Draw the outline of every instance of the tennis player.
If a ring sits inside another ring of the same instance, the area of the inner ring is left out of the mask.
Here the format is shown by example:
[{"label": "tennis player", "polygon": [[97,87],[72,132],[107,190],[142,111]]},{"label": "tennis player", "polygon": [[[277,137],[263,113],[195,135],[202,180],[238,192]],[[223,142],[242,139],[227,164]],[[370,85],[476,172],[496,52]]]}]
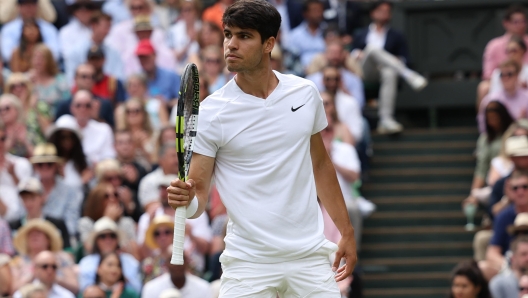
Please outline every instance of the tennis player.
[{"label": "tennis player", "polygon": [[[323,104],[315,85],[307,80],[273,71],[270,65],[270,54],[275,44],[281,21],[280,13],[265,0],[240,0],[228,7],[223,15],[224,31],[224,54],[228,70],[237,74],[224,87],[209,96],[201,103],[197,134],[188,182],[174,180],[168,190],[168,200],[171,207],[188,206],[188,217],[196,218],[205,210],[212,177],[230,216],[225,239],[226,248],[220,258],[223,269],[220,297],[276,298],[277,294],[281,297],[319,297],[324,298],[341,297],[336,281],[341,281],[351,274],[357,260],[354,233],[332,163],[326,151],[320,133],[327,125]],[[321,201],[342,234],[342,238],[338,245],[327,241],[323,234],[323,221],[317,198]],[[332,265],[328,256],[337,253]],[[341,258],[347,263],[338,269]]]}]

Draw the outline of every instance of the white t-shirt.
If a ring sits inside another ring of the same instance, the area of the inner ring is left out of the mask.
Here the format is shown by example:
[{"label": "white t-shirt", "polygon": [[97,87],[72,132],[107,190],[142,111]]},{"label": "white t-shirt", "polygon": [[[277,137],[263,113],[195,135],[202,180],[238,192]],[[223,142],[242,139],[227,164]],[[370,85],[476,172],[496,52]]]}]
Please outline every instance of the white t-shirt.
[{"label": "white t-shirt", "polygon": [[[186,281],[184,285],[181,289],[177,289],[181,292],[181,297],[188,298],[212,298],[213,296],[211,288],[209,283],[202,279],[198,277],[191,274],[186,274]],[[159,297],[162,292],[167,289],[176,288],[172,282],[169,273],[166,273],[146,283],[143,288],[141,297]]]},{"label": "white t-shirt", "polygon": [[363,135],[363,117],[361,112],[361,108],[357,100],[353,97],[339,90],[336,94],[335,99],[335,107],[339,121],[344,123],[354,138],[357,143],[362,139]]},{"label": "white t-shirt", "polygon": [[244,93],[233,79],[202,102],[194,151],[203,155],[216,158],[213,176],[217,188],[230,217],[227,229],[225,254],[232,257],[253,262],[274,263],[301,258],[313,252],[325,243],[322,218],[318,204],[310,152],[310,137],[325,128],[327,124],[322,101],[315,85],[310,81],[291,75],[284,75],[274,71],[279,81],[278,85],[266,100]]},{"label": "white t-shirt", "polygon": [[[347,143],[342,142],[334,140],[332,143],[332,147],[330,155],[333,163],[343,168],[359,173],[361,172],[360,163],[356,150],[353,146]],[[354,199],[351,183],[344,179],[340,173],[336,171],[337,176],[338,180],[343,196],[346,201],[350,201]]]}]

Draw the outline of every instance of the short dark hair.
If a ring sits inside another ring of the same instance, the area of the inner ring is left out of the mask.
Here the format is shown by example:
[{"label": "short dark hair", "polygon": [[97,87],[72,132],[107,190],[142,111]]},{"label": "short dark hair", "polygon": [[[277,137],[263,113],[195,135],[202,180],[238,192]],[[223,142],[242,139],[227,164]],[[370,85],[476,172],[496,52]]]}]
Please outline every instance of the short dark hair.
[{"label": "short dark hair", "polygon": [[503,62],[499,65],[499,69],[506,67],[511,67],[515,69],[516,74],[519,74],[522,69],[522,68],[521,64],[516,61],[510,59]]},{"label": "short dark hair", "polygon": [[519,245],[519,244],[523,243],[528,244],[528,235],[523,235],[525,234],[515,237],[515,239],[511,242],[510,247],[511,251],[514,253],[516,252]]},{"label": "short dark hair", "polygon": [[517,44],[525,53],[527,50],[527,46],[525,42],[521,37],[515,35],[513,36],[512,36],[509,42],[509,43],[513,43]]},{"label": "short dark hair", "polygon": [[510,21],[512,16],[517,13],[523,14],[526,20],[526,15],[527,15],[525,7],[519,4],[514,4],[510,6],[506,11],[503,18],[504,21]]},{"label": "short dark hair", "polygon": [[385,5],[389,5],[391,9],[393,8],[394,4],[392,2],[385,0],[380,0],[382,1],[377,1],[373,2],[370,8],[370,12],[371,12],[375,10],[382,5],[387,4]]},{"label": "short dark hair", "polygon": [[112,20],[112,16],[102,12],[96,12],[90,19],[89,21],[90,25],[94,25],[99,23],[101,20],[106,19],[106,20],[111,22]]},{"label": "short dark hair", "polygon": [[[488,284],[483,274],[479,268],[477,263],[473,260],[470,261],[462,262],[458,264],[455,268],[452,273],[451,282],[458,276],[463,276],[467,278],[475,287],[480,287],[480,290],[476,298],[491,298],[491,295],[489,291]],[[455,297],[454,296],[452,290],[449,296],[451,298]]]},{"label": "short dark hair", "polygon": [[303,13],[306,12],[311,4],[316,4],[325,6],[324,5],[324,3],[322,1],[318,0],[306,0],[303,2],[302,11]]},{"label": "short dark hair", "polygon": [[514,170],[511,175],[509,179],[514,179],[523,178],[528,178],[528,171],[526,170]]},{"label": "short dark hair", "polygon": [[222,19],[224,26],[238,27],[244,29],[253,29],[259,32],[262,43],[271,37],[276,38],[281,24],[281,16],[275,7],[268,2],[263,0],[240,0],[229,6],[224,13]]}]

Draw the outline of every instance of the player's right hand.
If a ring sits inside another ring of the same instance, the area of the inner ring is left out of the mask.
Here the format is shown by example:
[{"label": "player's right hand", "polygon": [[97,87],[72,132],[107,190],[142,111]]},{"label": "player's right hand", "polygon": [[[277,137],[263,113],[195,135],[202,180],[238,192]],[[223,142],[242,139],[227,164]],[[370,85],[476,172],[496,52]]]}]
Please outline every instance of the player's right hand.
[{"label": "player's right hand", "polygon": [[171,207],[175,209],[183,206],[187,206],[190,202],[195,196],[196,187],[195,186],[195,182],[191,179],[185,182],[175,178],[167,189],[168,197],[168,203]]}]

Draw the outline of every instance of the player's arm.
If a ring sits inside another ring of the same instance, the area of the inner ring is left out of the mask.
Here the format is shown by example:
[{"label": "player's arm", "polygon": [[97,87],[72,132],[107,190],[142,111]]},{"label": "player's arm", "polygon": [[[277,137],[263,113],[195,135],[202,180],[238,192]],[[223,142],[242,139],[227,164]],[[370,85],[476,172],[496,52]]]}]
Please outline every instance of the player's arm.
[{"label": "player's arm", "polygon": [[[336,259],[333,265],[333,269],[337,269],[336,280],[340,281],[351,275],[357,261],[356,246],[354,235],[354,230],[351,224],[343,196],[336,175],[336,171],[323,143],[320,133],[317,133],[311,136],[310,145],[310,150],[317,193],[318,197],[342,235],[342,238],[339,243],[339,248],[336,254]],[[342,257],[346,258],[346,264],[338,269],[337,268]]]},{"label": "player's arm", "polygon": [[180,181],[179,179],[172,181],[170,186],[167,188],[169,205],[175,209],[181,206],[187,206],[195,196],[198,198],[198,208],[195,214],[191,218],[197,218],[203,213],[207,205],[209,192],[213,170],[214,170],[215,158],[203,155],[194,152],[193,155],[189,171],[189,178],[187,182]]}]

